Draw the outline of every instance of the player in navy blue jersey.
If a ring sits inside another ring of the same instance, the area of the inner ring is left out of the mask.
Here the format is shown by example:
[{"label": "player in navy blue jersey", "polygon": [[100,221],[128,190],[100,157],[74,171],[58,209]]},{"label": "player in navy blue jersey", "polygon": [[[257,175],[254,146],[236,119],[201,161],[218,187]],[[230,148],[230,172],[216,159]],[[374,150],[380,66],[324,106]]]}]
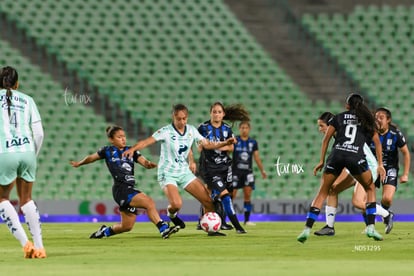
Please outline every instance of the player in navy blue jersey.
[{"label": "player in navy blue jersey", "polygon": [[254,226],[255,224],[249,220],[252,208],[251,197],[252,192],[255,188],[255,178],[253,172],[253,159],[254,159],[261,173],[263,179],[267,179],[267,175],[265,171],[259,154],[259,150],[257,141],[249,136],[251,126],[249,121],[244,121],[239,124],[239,136],[237,136],[237,142],[234,146],[232,171],[233,177],[233,200],[236,196],[238,189],[243,189],[244,199],[244,224]]},{"label": "player in navy blue jersey", "polygon": [[[354,185],[354,190],[352,198],[352,202],[353,206],[363,211],[364,220],[366,221],[365,209],[366,203],[366,194],[364,188],[349,173],[348,169],[343,169],[341,173],[332,185],[329,192],[326,202],[325,211],[326,225],[319,230],[314,232],[315,235],[322,236],[331,236],[335,235],[334,222],[335,224],[336,214],[338,203],[338,194]],[[377,179],[377,161],[375,156],[372,152],[367,143],[362,147],[370,170],[373,175],[374,179]],[[325,134],[328,127],[329,120],[335,116],[329,112],[324,112],[317,120],[318,129],[323,134]],[[378,203],[376,206],[376,214],[381,215],[384,219],[388,217],[389,224],[388,224],[386,229],[392,230],[392,219],[389,219],[391,215],[388,211],[381,207]]]},{"label": "player in navy blue jersey", "polygon": [[[219,210],[221,205],[225,212],[216,211],[222,216],[222,229],[227,230],[232,229],[225,222],[225,213],[235,228],[237,233],[242,234],[246,232],[240,224],[236,215],[231,197],[232,189],[232,160],[228,153],[233,151],[234,145],[233,144],[214,150],[200,149],[199,175],[207,185],[212,194],[212,198]],[[198,130],[203,137],[212,142],[217,142],[224,141],[233,135],[231,127],[222,120],[237,121],[249,120],[249,116],[243,106],[239,105],[234,105],[226,107],[220,102],[215,102],[210,108],[210,119],[199,126]]]},{"label": "player in navy blue jersey", "polygon": [[[381,180],[384,180],[385,172],[383,165],[381,153],[381,145],[376,128],[375,118],[367,107],[363,102],[362,96],[358,94],[352,94],[347,97],[346,103],[347,111],[341,113],[335,116],[329,121],[329,125],[322,142],[320,160],[314,169],[314,176],[320,169],[324,168],[320,187],[318,193],[312,202],[308,213],[305,228],[297,238],[298,241],[303,243],[308,239],[312,227],[319,214],[323,203],[328,196],[329,190],[344,168],[348,169],[350,173],[364,188],[367,194],[366,208],[367,224],[367,236],[376,240],[383,240],[382,236],[375,230],[375,221],[376,205],[375,188],[372,175],[367,162],[363,149],[365,143],[371,139],[375,143],[378,162],[378,166],[377,171]],[[330,154],[325,163],[325,158],[330,140],[336,132],[336,137]]]},{"label": "player in navy blue jersey", "polygon": [[158,214],[154,201],[148,196],[136,188],[134,173],[134,162],[138,163],[148,169],[156,168],[156,164],[148,160],[137,151],[135,151],[132,158],[123,157],[122,154],[130,148],[126,144],[126,138],[124,130],[118,126],[111,126],[106,129],[107,136],[109,141],[112,145],[103,147],[97,152],[87,156],[80,161],[70,161],[71,165],[76,168],[99,160],[104,159],[114,181],[112,188],[113,197],[119,206],[121,217],[121,222],[109,227],[104,225],[90,236],[91,239],[98,239],[130,231],[136,222],[137,208],[141,208],[146,209],[148,217],[157,227],[163,239],[167,239],[172,234],[179,230],[179,226],[173,226],[169,227],[168,223],[163,221]]},{"label": "player in navy blue jersey", "polygon": [[[399,154],[398,149],[400,150],[403,156],[404,170],[400,180],[401,183],[406,183],[408,180],[410,165],[410,153],[404,136],[396,126],[392,124],[392,118],[391,111],[384,107],[376,109],[375,116],[379,125],[379,136],[382,147],[382,156],[384,165],[386,172],[386,178],[382,185],[383,188],[381,204],[383,208],[387,210],[391,207],[393,198],[398,185],[399,163]],[[392,224],[390,227],[390,222],[392,222],[392,218],[384,218],[384,222],[387,226],[385,232],[387,235],[392,228]],[[377,188],[381,188],[381,183],[377,180],[375,184]],[[375,145],[371,143],[371,149],[375,152]]]}]

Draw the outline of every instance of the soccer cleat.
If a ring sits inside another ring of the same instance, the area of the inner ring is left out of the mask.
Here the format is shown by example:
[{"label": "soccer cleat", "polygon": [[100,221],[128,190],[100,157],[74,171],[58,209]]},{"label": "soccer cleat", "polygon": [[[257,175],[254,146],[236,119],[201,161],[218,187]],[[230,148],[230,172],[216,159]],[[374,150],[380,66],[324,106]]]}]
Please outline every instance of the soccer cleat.
[{"label": "soccer cleat", "polygon": [[328,227],[330,226],[326,225],[324,227],[319,230],[314,232],[314,235],[321,236],[333,236],[335,235],[335,231],[333,227]]},{"label": "soccer cleat", "polygon": [[162,232],[161,231],[161,235],[163,239],[167,239],[173,234],[178,232],[180,228],[180,226],[174,225],[176,226],[172,226],[166,229]]},{"label": "soccer cleat", "polygon": [[203,228],[201,226],[200,221],[199,221],[196,227],[196,230],[203,230]]},{"label": "soccer cleat", "polygon": [[367,228],[366,235],[370,238],[372,238],[377,241],[382,241],[383,239],[382,235],[381,235],[375,230],[374,225],[369,225]]},{"label": "soccer cleat", "polygon": [[208,236],[226,236],[226,234],[225,233],[217,232],[208,232]]},{"label": "soccer cleat", "polygon": [[46,252],[44,248],[40,248],[42,249],[35,249],[32,255],[32,258],[45,258],[47,257]]},{"label": "soccer cleat", "polygon": [[385,218],[384,219],[384,224],[386,224],[385,230],[385,234],[389,234],[391,231],[393,227],[394,213],[390,211],[389,210],[389,215]]},{"label": "soccer cleat", "polygon": [[99,228],[100,229],[90,235],[90,239],[100,239],[104,237],[105,236],[104,232],[107,227],[106,225],[103,225]]},{"label": "soccer cleat", "polygon": [[302,243],[304,243],[308,238],[310,234],[310,228],[305,228],[302,232],[297,238],[297,242],[298,241]]},{"label": "soccer cleat", "polygon": [[243,229],[240,229],[236,230],[236,233],[239,234],[246,234],[247,232],[247,231]]},{"label": "soccer cleat", "polygon": [[243,225],[250,226],[256,226],[256,223],[255,223],[248,221],[243,223],[245,224]]},{"label": "soccer cleat", "polygon": [[33,243],[31,241],[27,241],[24,247],[23,246],[24,258],[32,258],[33,253],[35,249]]},{"label": "soccer cleat", "polygon": [[223,224],[222,222],[221,229],[222,230],[232,230],[233,228],[233,226],[224,222]]},{"label": "soccer cleat", "polygon": [[184,229],[186,226],[183,220],[182,220],[177,216],[176,216],[173,218],[170,217],[170,220],[175,224],[173,225],[178,226],[181,228],[179,229]]}]

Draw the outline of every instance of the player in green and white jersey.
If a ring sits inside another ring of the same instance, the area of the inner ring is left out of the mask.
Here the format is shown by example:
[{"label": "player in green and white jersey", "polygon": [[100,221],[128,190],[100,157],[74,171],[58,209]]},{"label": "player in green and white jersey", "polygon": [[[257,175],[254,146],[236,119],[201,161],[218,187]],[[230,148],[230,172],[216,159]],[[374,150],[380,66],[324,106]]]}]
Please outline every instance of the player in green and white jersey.
[{"label": "player in green and white jersey", "polygon": [[[201,136],[195,127],[187,124],[188,116],[188,110],[186,106],[182,104],[178,104],[173,107],[172,120],[172,124],[164,126],[158,130],[151,136],[139,142],[123,153],[130,158],[135,151],[145,148],[157,142],[161,143],[160,157],[158,167],[158,180],[160,185],[169,201],[168,211],[168,215],[173,223],[181,228],[185,228],[185,223],[176,215],[182,206],[182,200],[178,190],[178,186],[185,190],[197,199],[203,205],[207,212],[214,212],[214,206],[207,190],[201,181],[193,173],[189,168],[188,157],[194,142],[201,144],[205,149],[215,149],[227,145],[236,143],[235,138],[232,137],[224,141],[218,142],[211,142]],[[225,235],[221,233],[212,235]]]},{"label": "player in green and white jersey", "polygon": [[[25,258],[46,258],[46,253],[43,245],[40,222],[40,216],[37,207],[31,197],[33,183],[35,179],[37,163],[36,157],[40,150],[43,139],[43,129],[39,112],[33,99],[29,96],[17,90],[19,84],[17,71],[13,68],[8,66],[1,69],[0,74],[0,99],[1,103],[0,122],[0,216],[16,239],[20,242],[23,248]],[[18,214],[9,200],[10,192],[15,184],[17,187],[17,193],[19,197],[19,203],[33,238],[34,244],[29,240],[19,220]]]}]

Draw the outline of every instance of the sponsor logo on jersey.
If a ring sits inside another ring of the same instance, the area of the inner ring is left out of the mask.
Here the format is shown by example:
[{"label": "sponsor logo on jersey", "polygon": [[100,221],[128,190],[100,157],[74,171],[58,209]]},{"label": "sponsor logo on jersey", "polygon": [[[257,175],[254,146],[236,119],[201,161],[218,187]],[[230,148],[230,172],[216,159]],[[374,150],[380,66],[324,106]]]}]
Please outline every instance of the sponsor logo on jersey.
[{"label": "sponsor logo on jersey", "polygon": [[17,146],[21,146],[26,144],[30,144],[30,141],[28,137],[16,137],[6,141],[6,148],[16,147]]}]

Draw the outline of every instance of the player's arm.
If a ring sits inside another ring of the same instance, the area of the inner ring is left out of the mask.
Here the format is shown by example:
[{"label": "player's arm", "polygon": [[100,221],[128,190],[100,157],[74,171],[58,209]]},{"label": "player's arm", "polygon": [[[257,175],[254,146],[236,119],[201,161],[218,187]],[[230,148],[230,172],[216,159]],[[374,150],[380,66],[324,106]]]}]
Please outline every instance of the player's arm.
[{"label": "player's arm", "polygon": [[191,148],[188,155],[188,161],[190,170],[195,174],[196,172],[197,167],[196,166],[196,162],[194,160],[193,152]]},{"label": "player's arm", "polygon": [[79,161],[70,161],[70,164],[74,167],[76,168],[96,161],[102,159],[98,154],[99,153],[94,153],[87,156],[81,160]]},{"label": "player's arm", "polygon": [[218,142],[212,141],[205,139],[200,140],[200,143],[204,149],[211,150],[222,148],[229,145],[233,146],[233,144],[237,143],[237,139],[233,137],[231,137],[227,139],[228,140]]},{"label": "player's arm", "polygon": [[380,180],[383,182],[385,179],[386,174],[385,169],[383,165],[382,152],[382,145],[380,141],[379,136],[377,132],[374,132],[374,134],[372,138],[375,148],[375,153],[377,158],[378,164],[377,171],[380,176]]},{"label": "player's arm", "polygon": [[253,157],[261,173],[263,179],[266,179],[267,177],[266,171],[265,171],[260,157],[258,149],[257,151],[256,149],[253,153]]},{"label": "player's arm", "polygon": [[133,146],[124,152],[122,155],[124,157],[132,158],[135,151],[138,151],[143,149],[155,143],[156,143],[155,137],[151,136],[145,139],[140,141],[139,141]]},{"label": "player's arm", "polygon": [[322,141],[320,157],[320,161],[319,162],[315,167],[313,171],[314,175],[316,175],[317,171],[321,170],[323,168],[325,160],[325,158],[327,150],[330,140],[334,134],[336,130],[332,125],[329,125]]},{"label": "player's arm", "polygon": [[157,167],[157,164],[148,160],[142,155],[140,155],[137,160],[137,164],[138,163],[147,169],[151,169]]},{"label": "player's arm", "polygon": [[407,145],[405,144],[404,146],[400,148],[401,152],[403,155],[404,170],[403,174],[400,178],[400,182],[403,183],[407,182],[410,168],[410,153]]}]

